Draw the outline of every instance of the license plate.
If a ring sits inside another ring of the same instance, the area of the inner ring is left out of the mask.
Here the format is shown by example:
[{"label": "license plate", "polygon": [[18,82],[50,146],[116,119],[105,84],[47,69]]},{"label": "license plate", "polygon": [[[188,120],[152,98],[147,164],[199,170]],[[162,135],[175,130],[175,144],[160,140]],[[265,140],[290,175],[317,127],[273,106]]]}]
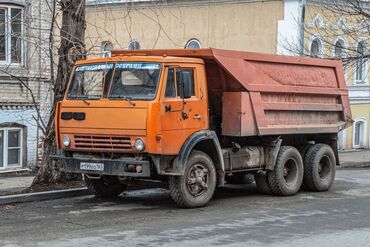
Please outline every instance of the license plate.
[{"label": "license plate", "polygon": [[80,169],[83,170],[100,171],[104,171],[104,164],[102,163],[95,163],[81,162],[80,165]]}]

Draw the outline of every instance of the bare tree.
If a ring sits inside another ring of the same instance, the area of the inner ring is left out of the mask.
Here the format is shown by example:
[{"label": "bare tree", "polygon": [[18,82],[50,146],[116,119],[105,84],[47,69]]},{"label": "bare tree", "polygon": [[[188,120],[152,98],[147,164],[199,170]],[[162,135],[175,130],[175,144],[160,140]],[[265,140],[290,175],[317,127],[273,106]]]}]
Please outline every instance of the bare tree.
[{"label": "bare tree", "polygon": [[[363,63],[368,60],[370,53],[368,47],[370,40],[370,2],[363,0],[308,0],[303,24],[301,20],[297,20],[297,28],[301,28],[303,37],[299,42],[294,44],[287,42],[283,44],[285,50],[297,55],[329,59],[341,59],[343,63],[347,78],[353,77]],[[312,19],[312,22],[308,22],[307,19]],[[319,8],[319,13],[309,11],[317,11]]]},{"label": "bare tree", "polygon": [[[55,81],[53,81],[53,91],[54,97],[47,125],[46,123],[43,150],[42,164],[34,180],[34,184],[62,182],[67,179],[67,175],[60,171],[57,164],[52,161],[49,157],[52,154],[56,154],[57,150],[55,138],[55,131],[54,127],[55,113],[57,102],[62,99],[66,88],[66,84],[70,74],[73,62],[79,59],[83,59],[85,55],[85,0],[62,0],[58,2],[54,2],[53,11],[53,17],[50,30],[51,34],[49,42],[52,44],[54,38],[52,36],[56,23],[56,19],[55,14],[57,6],[60,6],[60,11],[62,15],[62,20],[60,30],[60,45],[58,51],[57,75]],[[54,66],[53,61],[50,67]]]}]

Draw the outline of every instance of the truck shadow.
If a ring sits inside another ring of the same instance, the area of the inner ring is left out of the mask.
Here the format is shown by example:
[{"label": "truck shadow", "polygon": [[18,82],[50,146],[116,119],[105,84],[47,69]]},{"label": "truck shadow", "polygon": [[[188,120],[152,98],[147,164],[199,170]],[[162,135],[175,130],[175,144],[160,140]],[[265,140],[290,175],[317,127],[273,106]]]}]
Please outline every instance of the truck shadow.
[{"label": "truck shadow", "polygon": [[[85,205],[90,204],[107,204],[112,203],[112,205],[120,204],[133,206],[130,211],[143,210],[147,207],[166,209],[178,209],[175,203],[171,200],[169,190],[161,188],[137,188],[134,190],[130,190],[123,193],[119,196],[115,198],[100,198],[93,196],[83,199],[80,203]],[[246,197],[244,198],[255,196],[265,196],[257,191],[255,184],[251,184],[249,185],[226,185],[226,186],[217,188],[212,200],[211,199],[211,204],[218,201],[228,200],[232,200],[237,198]],[[136,205],[137,209],[134,209]]]}]

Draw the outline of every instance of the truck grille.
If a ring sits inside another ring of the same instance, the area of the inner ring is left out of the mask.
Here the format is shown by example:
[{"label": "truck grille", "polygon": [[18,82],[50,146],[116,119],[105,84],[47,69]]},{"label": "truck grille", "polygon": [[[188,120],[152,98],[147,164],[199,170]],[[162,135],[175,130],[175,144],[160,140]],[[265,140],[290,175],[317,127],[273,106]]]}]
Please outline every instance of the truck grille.
[{"label": "truck grille", "polygon": [[130,151],[132,148],[131,142],[131,138],[129,137],[122,137],[100,136],[78,135],[74,135],[74,143],[76,148],[81,149],[101,151]]}]

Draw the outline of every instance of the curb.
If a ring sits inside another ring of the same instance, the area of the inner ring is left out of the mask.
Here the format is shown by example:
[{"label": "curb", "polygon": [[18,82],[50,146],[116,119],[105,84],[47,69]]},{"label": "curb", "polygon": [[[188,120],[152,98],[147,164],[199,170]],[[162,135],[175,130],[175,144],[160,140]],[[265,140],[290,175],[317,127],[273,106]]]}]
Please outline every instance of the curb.
[{"label": "curb", "polygon": [[370,163],[367,163],[359,162],[357,163],[349,163],[345,164],[347,163],[341,164],[341,165],[336,168],[338,169],[345,169],[362,168],[370,168]]},{"label": "curb", "polygon": [[72,197],[86,195],[88,194],[87,190],[87,186],[83,188],[60,190],[49,191],[39,192],[20,194],[4,196],[0,196],[0,205],[10,204],[15,203],[20,203],[38,201],[56,199],[68,197]]}]

